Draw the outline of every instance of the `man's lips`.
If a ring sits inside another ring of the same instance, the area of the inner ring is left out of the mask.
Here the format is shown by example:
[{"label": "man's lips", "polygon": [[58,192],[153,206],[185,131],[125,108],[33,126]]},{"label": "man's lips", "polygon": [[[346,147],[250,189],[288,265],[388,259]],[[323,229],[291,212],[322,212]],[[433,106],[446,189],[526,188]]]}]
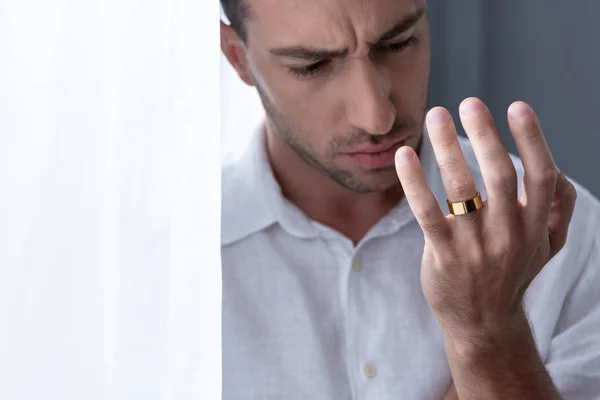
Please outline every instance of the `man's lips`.
[{"label": "man's lips", "polygon": [[374,145],[364,146],[362,148],[356,149],[348,153],[349,155],[364,154],[372,154],[385,152],[395,147],[400,143],[405,142],[405,139],[398,139],[392,142],[382,143],[378,145]]},{"label": "man's lips", "polygon": [[395,154],[398,149],[404,145],[406,139],[402,139],[391,143],[383,143],[379,145],[374,145],[366,147],[347,153],[349,157],[364,168],[373,169],[387,167],[394,164]]}]

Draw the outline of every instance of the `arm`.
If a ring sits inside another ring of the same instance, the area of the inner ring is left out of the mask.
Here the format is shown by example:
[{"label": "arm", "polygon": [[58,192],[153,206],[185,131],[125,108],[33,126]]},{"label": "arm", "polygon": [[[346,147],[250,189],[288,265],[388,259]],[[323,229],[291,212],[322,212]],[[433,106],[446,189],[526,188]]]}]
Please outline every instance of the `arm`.
[{"label": "arm", "polygon": [[445,335],[446,351],[456,388],[462,399],[541,399],[545,400],[560,399],[559,394],[537,351],[535,343],[525,315],[521,312],[521,318],[511,323],[504,323],[497,329],[481,332],[477,336],[469,335],[455,336],[451,334]]}]

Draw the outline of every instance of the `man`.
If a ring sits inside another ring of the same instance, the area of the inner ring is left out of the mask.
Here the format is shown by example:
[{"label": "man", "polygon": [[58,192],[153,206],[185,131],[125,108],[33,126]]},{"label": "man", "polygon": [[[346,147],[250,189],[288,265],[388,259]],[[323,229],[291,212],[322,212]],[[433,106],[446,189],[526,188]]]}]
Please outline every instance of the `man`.
[{"label": "man", "polygon": [[223,398],[228,399],[600,399],[600,203],[583,188],[570,183],[554,163],[533,108],[519,101],[508,109],[508,119],[521,159],[508,154],[500,139],[488,110],[481,100],[469,98],[460,105],[461,120],[470,140],[459,138],[449,112],[441,107],[426,111],[430,69],[429,33],[425,0],[220,0],[232,25],[222,24],[222,50],[243,81],[257,88],[267,116],[243,157],[224,166],[222,207],[223,317]]}]

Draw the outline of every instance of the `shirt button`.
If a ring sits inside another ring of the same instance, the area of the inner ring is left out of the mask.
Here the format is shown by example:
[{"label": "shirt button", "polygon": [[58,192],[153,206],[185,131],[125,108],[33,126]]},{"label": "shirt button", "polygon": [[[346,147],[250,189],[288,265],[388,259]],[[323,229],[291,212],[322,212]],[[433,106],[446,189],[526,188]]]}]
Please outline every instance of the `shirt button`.
[{"label": "shirt button", "polygon": [[370,379],[374,378],[376,375],[376,369],[374,365],[369,363],[367,363],[363,365],[363,372],[366,377]]},{"label": "shirt button", "polygon": [[359,272],[361,269],[361,264],[359,259],[357,258],[356,257],[353,261],[352,266],[352,270],[356,272]]}]

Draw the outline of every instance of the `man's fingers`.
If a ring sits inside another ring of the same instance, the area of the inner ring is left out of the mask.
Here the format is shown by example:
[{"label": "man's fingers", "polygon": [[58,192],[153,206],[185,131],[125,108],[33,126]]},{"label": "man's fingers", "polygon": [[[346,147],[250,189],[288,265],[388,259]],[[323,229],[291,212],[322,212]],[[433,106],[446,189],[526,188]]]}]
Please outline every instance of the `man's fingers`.
[{"label": "man's fingers", "polygon": [[541,229],[547,225],[557,181],[558,171],[541,129],[539,122],[532,108],[524,102],[515,102],[509,107],[508,118],[510,129],[513,135],[525,170],[524,183],[526,190],[526,225],[536,229]]},{"label": "man's fingers", "polygon": [[502,142],[496,128],[491,114],[483,102],[476,98],[469,98],[462,102],[460,106],[461,121],[469,139],[481,170],[486,189],[487,205],[491,215],[500,216],[505,219],[515,217],[517,212],[518,179],[514,166],[506,148]]},{"label": "man's fingers", "polygon": [[417,155],[413,149],[407,146],[403,146],[396,153],[395,163],[398,176],[408,203],[423,231],[426,238],[434,242],[441,243],[448,236],[449,230],[449,226],[445,217],[441,210],[437,201],[428,185],[423,172],[422,167]]},{"label": "man's fingers", "polygon": [[[444,187],[449,200],[453,202],[470,200],[476,196],[477,192],[474,181],[461,149],[454,123],[450,114],[447,110],[441,107],[436,107],[429,112],[427,116],[427,128],[435,155],[440,171]],[[458,223],[464,222],[468,225],[473,225],[475,214],[468,214],[456,219]]]},{"label": "man's fingers", "polygon": [[558,179],[553,203],[552,203],[548,225],[548,230],[550,242],[550,259],[563,248],[567,239],[569,224],[573,214],[577,196],[576,190],[573,184],[561,173]]}]

